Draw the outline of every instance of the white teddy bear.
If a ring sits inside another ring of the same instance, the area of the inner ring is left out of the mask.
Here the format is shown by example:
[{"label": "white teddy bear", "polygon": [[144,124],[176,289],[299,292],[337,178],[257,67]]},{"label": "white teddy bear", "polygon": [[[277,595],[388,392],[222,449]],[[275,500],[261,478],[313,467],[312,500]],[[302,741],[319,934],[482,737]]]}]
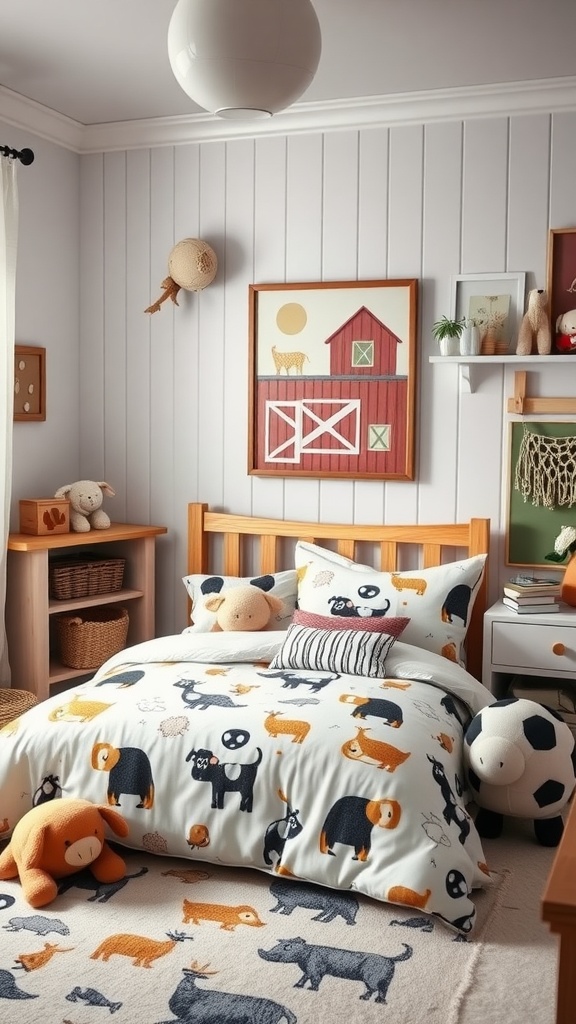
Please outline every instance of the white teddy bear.
[{"label": "white teddy bear", "polygon": [[543,289],[534,289],[529,292],[527,310],[523,317],[520,327],[516,349],[516,355],[531,355],[535,343],[538,355],[549,355],[551,350],[551,331],[547,308],[548,304],[548,295]]},{"label": "white teddy bear", "polygon": [[555,346],[558,351],[565,354],[576,352],[576,310],[572,309],[564,313],[557,318],[556,325],[556,333]]},{"label": "white teddy bear", "polygon": [[81,480],[69,485],[62,486],[55,493],[55,498],[67,498],[70,502],[70,527],[73,532],[88,532],[92,529],[102,530],[110,527],[110,518],[101,507],[103,502],[104,495],[115,496],[115,491],[108,483],[101,481]]}]

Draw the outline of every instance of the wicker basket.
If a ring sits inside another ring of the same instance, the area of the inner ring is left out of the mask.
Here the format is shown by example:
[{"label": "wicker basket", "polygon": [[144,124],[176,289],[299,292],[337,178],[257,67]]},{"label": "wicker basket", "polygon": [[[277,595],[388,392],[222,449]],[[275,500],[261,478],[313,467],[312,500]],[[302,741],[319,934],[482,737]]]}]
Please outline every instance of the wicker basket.
[{"label": "wicker basket", "polygon": [[90,560],[78,559],[54,560],[49,566],[49,588],[50,598],[58,600],[68,600],[90,596],[113,593],[122,588],[126,560],[122,558],[94,558]]},{"label": "wicker basket", "polygon": [[27,691],[8,688],[0,688],[0,728],[6,726],[32,707],[38,703],[37,697],[32,693]]},{"label": "wicker basket", "polygon": [[127,609],[122,607],[109,607],[86,610],[76,615],[60,615],[55,617],[55,624],[60,650],[60,657],[63,664],[76,669],[94,669],[99,667],[110,657],[125,647],[127,637],[129,618]]}]

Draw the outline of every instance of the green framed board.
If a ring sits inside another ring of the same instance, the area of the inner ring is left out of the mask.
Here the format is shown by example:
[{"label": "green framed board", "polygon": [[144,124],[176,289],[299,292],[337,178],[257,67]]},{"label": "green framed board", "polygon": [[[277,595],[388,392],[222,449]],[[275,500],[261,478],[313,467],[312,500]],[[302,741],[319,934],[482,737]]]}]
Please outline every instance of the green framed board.
[{"label": "green framed board", "polygon": [[[508,501],[507,564],[522,566],[539,566],[562,571],[566,563],[556,563],[545,560],[545,555],[553,550],[555,540],[563,525],[576,525],[576,504],[571,508],[567,505],[557,506],[553,509],[540,505],[533,505],[531,497],[524,500],[521,492],[515,488],[515,475],[524,429],[544,437],[576,437],[576,423],[565,422],[535,422],[531,423],[515,422],[510,423],[509,452],[509,486]],[[576,476],[576,461],[572,462],[571,474]]]}]

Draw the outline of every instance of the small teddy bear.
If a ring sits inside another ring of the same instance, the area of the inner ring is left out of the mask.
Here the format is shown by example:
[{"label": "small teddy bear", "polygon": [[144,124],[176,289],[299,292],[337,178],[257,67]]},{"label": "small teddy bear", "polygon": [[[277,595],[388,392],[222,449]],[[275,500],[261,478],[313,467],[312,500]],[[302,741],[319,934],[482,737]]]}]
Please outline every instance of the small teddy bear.
[{"label": "small teddy bear", "polygon": [[70,527],[73,532],[88,532],[92,529],[102,530],[110,527],[110,518],[101,507],[104,495],[115,496],[115,491],[108,483],[101,481],[81,480],[69,485],[62,486],[55,493],[55,498],[68,498],[70,502]]},{"label": "small teddy bear", "polygon": [[527,310],[522,320],[517,341],[516,355],[528,355],[532,353],[533,344],[535,341],[538,355],[549,355],[551,350],[551,328],[547,309],[548,301],[547,293],[542,289],[534,289],[529,292]]},{"label": "small teddy bear", "polygon": [[556,321],[556,331],[555,346],[558,352],[565,354],[576,353],[576,309],[572,309],[559,316]]}]

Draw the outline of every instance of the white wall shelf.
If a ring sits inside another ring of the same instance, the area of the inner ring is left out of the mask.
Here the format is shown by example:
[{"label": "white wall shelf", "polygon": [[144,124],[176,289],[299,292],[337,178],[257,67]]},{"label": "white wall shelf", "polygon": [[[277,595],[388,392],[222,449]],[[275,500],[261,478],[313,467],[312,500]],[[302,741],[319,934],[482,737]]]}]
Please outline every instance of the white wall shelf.
[{"label": "white wall shelf", "polygon": [[529,366],[533,368],[538,364],[543,364],[571,362],[576,366],[576,354],[553,354],[546,356],[533,355],[529,356],[512,355],[444,356],[429,356],[429,363],[458,364],[460,367],[460,391],[472,393],[476,390],[477,375],[476,366],[491,364],[514,364],[518,366]]}]

